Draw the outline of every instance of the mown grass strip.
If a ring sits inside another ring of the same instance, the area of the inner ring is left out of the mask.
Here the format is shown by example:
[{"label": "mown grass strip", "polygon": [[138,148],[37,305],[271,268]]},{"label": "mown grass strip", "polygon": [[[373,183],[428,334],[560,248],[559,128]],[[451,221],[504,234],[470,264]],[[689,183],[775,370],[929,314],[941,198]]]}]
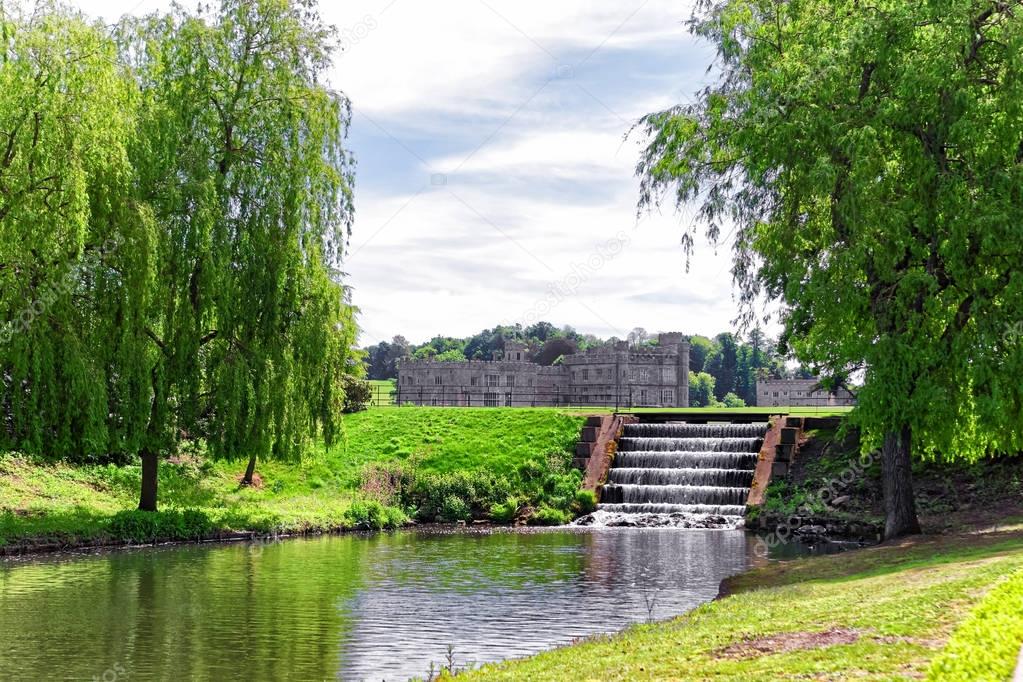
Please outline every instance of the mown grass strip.
[{"label": "mown grass strip", "polygon": [[928,671],[928,680],[1007,680],[1012,677],[1023,642],[1023,570],[1019,570],[993,589],[954,632],[946,647],[934,661]]},{"label": "mown grass strip", "polygon": [[923,676],[955,628],[967,618],[993,583],[998,583],[1005,574],[1023,570],[1023,534],[1005,533],[987,536],[969,535],[936,540],[926,539],[831,557],[801,559],[754,570],[732,583],[733,595],[705,605],[673,621],[633,627],[623,633],[597,638],[521,660],[492,665],[465,676],[469,680],[673,680],[898,679]]}]

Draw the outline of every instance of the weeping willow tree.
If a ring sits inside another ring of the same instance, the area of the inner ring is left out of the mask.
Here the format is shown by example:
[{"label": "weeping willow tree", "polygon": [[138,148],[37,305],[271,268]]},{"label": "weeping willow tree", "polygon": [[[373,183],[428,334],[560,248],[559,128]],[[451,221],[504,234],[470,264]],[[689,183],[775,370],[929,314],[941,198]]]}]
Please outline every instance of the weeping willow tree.
[{"label": "weeping willow tree", "polygon": [[140,509],[155,509],[158,460],[183,437],[205,437],[214,456],[250,456],[249,477],[256,457],[297,458],[319,431],[330,444],[337,433],[342,399],[338,374],[344,371],[353,333],[353,317],[335,273],[350,225],[352,162],[343,145],[349,118],[348,102],[322,82],[334,39],[309,2],[225,0],[214,13],[188,14],[181,10],[124,27],[123,42],[140,87],[139,132],[130,150],[142,200],[151,207],[159,228],[155,250],[158,266],[144,330],[156,354],[150,370],[150,407],[141,453],[143,474]]},{"label": "weeping willow tree", "polygon": [[56,456],[139,456],[143,467],[139,509],[156,510],[158,463],[185,439],[205,439],[214,457],[249,458],[248,478],[258,457],[295,459],[319,436],[330,445],[339,434],[343,375],[351,371],[355,324],[338,269],[351,224],[352,160],[344,145],[350,113],[347,100],[323,82],[335,37],[309,2],[224,0],[216,9],[183,10],[122,24],[113,33],[55,5],[27,13],[3,10],[0,82],[0,296],[3,445]]},{"label": "weeping willow tree", "polygon": [[972,458],[1023,449],[1023,334],[1018,334],[1023,307],[1023,3],[986,0],[840,2],[756,0],[700,1],[690,27],[717,47],[716,82],[700,92],[695,102],[645,117],[649,143],[639,168],[643,181],[642,203],[654,204],[666,193],[678,204],[699,203],[711,240],[721,241],[723,226],[734,240],[734,273],[748,315],[759,295],[782,303],[785,340],[801,358],[834,378],[861,372],[865,380],[853,418],[861,427],[865,449],[881,448],[887,538],[918,531],[911,479],[912,457]]},{"label": "weeping willow tree", "polygon": [[0,317],[0,381],[2,385],[0,445],[54,457],[89,458],[134,451],[139,442],[137,407],[147,399],[141,381],[147,351],[131,329],[149,292],[152,264],[149,249],[153,228],[150,212],[133,199],[134,177],[127,150],[135,133],[133,115],[138,100],[114,44],[102,29],[69,12],[43,8],[31,13],[0,3]]}]

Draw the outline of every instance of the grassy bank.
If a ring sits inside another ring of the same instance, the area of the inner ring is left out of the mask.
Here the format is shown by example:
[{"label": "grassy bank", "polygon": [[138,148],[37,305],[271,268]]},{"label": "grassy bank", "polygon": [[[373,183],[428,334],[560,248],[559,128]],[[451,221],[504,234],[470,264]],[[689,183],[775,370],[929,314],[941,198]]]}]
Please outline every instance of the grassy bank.
[{"label": "grassy bank", "polygon": [[[747,523],[754,528],[763,514],[766,523],[793,517],[809,517],[829,525],[883,528],[884,510],[882,492],[880,459],[877,455],[861,459],[859,438],[855,431],[842,435],[830,430],[813,430],[806,433],[807,441],[802,444],[794,460],[788,478],[775,478],[769,486],[762,507],[749,509]],[[1023,515],[1023,455],[990,457],[974,462],[915,461],[913,465],[913,489],[920,521],[926,533],[954,532]]]},{"label": "grassy bank", "polygon": [[[373,410],[345,416],[345,438],[331,449],[319,448],[299,463],[258,462],[255,486],[239,486],[245,462],[211,461],[199,447],[160,464],[160,515],[135,514],[141,469],[136,465],[72,465],[35,461],[12,453],[0,454],[0,545],[55,545],[211,537],[240,531],[294,533],[387,526],[402,523],[407,516],[428,520],[453,520],[487,516],[495,505],[503,522],[526,510],[538,511],[545,505],[559,507],[550,522],[562,521],[578,485],[578,473],[569,471],[572,452],[583,418],[554,410],[497,409],[457,410],[406,408]],[[507,509],[509,498],[518,495],[511,511]]]},{"label": "grassy bank", "polygon": [[597,638],[522,660],[489,666],[464,675],[467,680],[648,680],[900,679],[926,676],[936,680],[1004,680],[1019,651],[1023,610],[1017,608],[1023,564],[1023,528],[994,532],[922,538],[838,555],[775,563],[738,576],[725,584],[730,596],[705,605],[676,620],[637,626],[619,635]]}]

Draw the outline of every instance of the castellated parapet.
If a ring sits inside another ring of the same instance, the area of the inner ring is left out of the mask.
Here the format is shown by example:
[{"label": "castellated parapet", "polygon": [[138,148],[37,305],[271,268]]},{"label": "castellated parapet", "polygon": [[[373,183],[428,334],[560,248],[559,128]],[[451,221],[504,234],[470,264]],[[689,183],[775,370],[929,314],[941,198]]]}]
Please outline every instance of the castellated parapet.
[{"label": "castellated parapet", "polygon": [[398,365],[398,402],[422,405],[473,406],[505,406],[514,407],[576,405],[635,407],[688,407],[689,343],[681,333],[665,333],[658,336],[658,346],[635,348],[622,341],[613,347],[603,347],[565,356],[561,365],[542,366],[526,360],[526,346],[518,342],[506,342],[504,351],[495,360],[445,361],[404,359]]}]

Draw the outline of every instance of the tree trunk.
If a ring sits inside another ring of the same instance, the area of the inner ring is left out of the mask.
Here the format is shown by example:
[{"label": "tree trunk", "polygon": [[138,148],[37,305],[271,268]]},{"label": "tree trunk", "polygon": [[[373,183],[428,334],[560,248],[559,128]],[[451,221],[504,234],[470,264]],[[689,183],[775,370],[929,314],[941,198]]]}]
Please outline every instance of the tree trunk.
[{"label": "tree trunk", "polygon": [[158,456],[156,452],[147,451],[142,452],[141,456],[142,468],[142,475],[140,501],[138,506],[138,510],[156,512],[157,510],[157,493],[158,481],[157,477],[158,463]]},{"label": "tree trunk", "polygon": [[886,434],[882,450],[882,482],[886,519],[884,536],[885,540],[908,535],[917,534],[921,532],[916,513],[912,484],[911,453],[911,431],[907,425],[898,430],[893,430]]},{"label": "tree trunk", "polygon": [[256,464],[257,458],[256,454],[252,454],[249,461],[243,478],[241,482],[242,485],[251,485]]}]

